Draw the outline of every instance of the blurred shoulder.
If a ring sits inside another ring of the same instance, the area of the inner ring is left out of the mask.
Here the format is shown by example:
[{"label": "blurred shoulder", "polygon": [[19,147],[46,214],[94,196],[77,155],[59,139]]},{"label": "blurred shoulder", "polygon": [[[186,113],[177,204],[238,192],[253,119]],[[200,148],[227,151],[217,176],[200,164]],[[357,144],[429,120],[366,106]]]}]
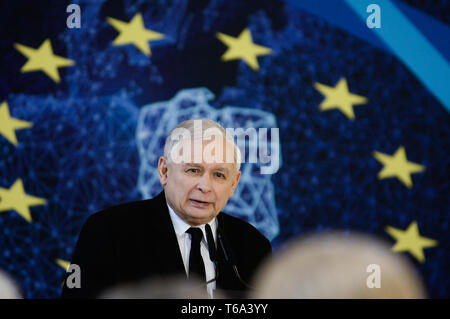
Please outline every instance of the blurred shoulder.
[{"label": "blurred shoulder", "polygon": [[144,200],[132,201],[111,206],[103,209],[90,215],[85,224],[94,225],[102,224],[111,227],[119,227],[134,226],[137,224],[144,224],[148,225],[154,223],[149,223],[150,219],[157,221],[159,218],[167,209],[164,199],[163,201],[160,195],[153,198]]}]

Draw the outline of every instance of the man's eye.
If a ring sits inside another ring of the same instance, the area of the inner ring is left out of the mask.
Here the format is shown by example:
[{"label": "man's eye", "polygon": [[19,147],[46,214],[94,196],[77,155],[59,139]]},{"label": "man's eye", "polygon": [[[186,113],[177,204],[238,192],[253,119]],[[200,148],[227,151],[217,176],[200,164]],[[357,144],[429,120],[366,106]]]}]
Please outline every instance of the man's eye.
[{"label": "man's eye", "polygon": [[226,176],[221,173],[216,173],[216,176],[220,178],[226,178],[224,177]]},{"label": "man's eye", "polygon": [[189,169],[186,171],[195,173],[199,172],[199,169],[192,168],[190,169]]}]

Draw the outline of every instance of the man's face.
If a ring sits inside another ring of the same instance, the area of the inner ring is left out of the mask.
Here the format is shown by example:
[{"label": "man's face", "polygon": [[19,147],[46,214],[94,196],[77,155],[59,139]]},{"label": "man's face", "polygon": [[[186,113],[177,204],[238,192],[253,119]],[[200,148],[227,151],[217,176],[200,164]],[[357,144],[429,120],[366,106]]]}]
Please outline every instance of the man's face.
[{"label": "man's face", "polygon": [[[214,149],[210,154],[215,155],[214,150],[223,147],[223,160],[218,162],[213,162],[207,154],[203,154],[201,163],[194,163],[194,160],[190,161],[178,163],[172,162],[168,163],[166,157],[159,157],[158,170],[161,183],[165,190],[166,199],[177,215],[189,224],[195,226],[207,223],[213,219],[226,205],[238,184],[240,178],[241,172],[236,170],[234,163],[226,162],[225,157],[227,147],[232,147],[230,144],[225,142],[219,143],[214,140],[212,141],[194,142],[202,145],[202,151],[209,144],[209,149]],[[194,143],[192,143],[192,151],[194,148]]]}]

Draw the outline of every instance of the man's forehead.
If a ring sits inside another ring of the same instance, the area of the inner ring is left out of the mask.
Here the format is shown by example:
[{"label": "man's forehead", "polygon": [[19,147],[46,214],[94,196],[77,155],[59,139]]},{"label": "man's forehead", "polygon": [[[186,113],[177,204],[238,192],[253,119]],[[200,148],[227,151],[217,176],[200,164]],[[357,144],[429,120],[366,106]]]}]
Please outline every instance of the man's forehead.
[{"label": "man's forehead", "polygon": [[177,163],[208,164],[223,164],[224,169],[228,167],[227,164],[235,164],[234,144],[225,139],[217,140],[184,139],[178,142],[177,142],[169,155]]},{"label": "man's forehead", "polygon": [[185,145],[190,145],[190,146],[202,144],[200,145],[206,145],[211,143],[227,147],[229,147],[234,148],[233,143],[224,136],[220,136],[219,138],[206,139],[190,137],[188,138],[184,138],[178,141],[179,142]]}]

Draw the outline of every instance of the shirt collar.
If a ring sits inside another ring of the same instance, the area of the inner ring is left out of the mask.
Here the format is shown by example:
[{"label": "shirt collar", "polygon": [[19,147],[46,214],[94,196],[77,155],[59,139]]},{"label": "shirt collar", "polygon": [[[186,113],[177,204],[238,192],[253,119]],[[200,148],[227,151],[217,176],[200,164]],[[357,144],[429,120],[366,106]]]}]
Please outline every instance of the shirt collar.
[{"label": "shirt collar", "polygon": [[[192,226],[187,223],[181,218],[177,215],[167,202],[166,203],[167,205],[169,210],[170,216],[171,219],[177,236],[181,236],[185,234],[188,229]],[[215,216],[208,224],[210,225],[213,235],[215,241],[216,241],[217,219]],[[203,225],[195,226],[202,230],[204,239],[206,238],[205,225],[206,224],[201,224]]]}]

